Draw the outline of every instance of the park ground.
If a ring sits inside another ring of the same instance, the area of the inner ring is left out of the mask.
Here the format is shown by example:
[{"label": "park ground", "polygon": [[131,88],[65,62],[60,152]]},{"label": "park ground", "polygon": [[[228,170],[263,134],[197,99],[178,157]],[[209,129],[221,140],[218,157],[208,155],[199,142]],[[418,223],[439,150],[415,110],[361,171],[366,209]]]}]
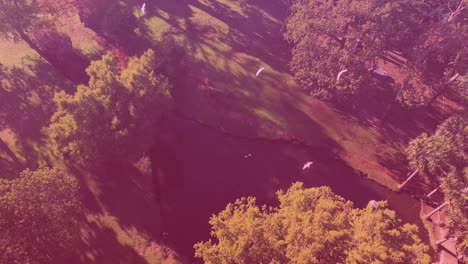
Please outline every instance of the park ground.
[{"label": "park ground", "polygon": [[[190,72],[179,78],[187,81],[174,87],[176,111],[184,116],[233,135],[245,137],[299,141],[310,146],[330,149],[350,166],[365,173],[371,179],[395,191],[408,172],[407,163],[403,152],[409,140],[424,132],[431,133],[440,122],[455,110],[447,100],[439,100],[428,109],[408,110],[396,104],[391,107],[383,121],[382,115],[394,99],[389,91],[383,92],[389,96],[370,95],[357,101],[355,108],[345,105],[331,105],[308,96],[294,80],[288,70],[291,46],[282,39],[286,9],[278,1],[256,0],[192,0],[166,1],[158,0],[147,4],[147,13],[143,17],[139,12],[140,1],[126,1],[133,9],[139,25],[131,41],[120,41],[128,55],[139,55],[145,48],[154,48],[164,37],[173,37],[186,50]],[[87,211],[83,221],[84,250],[80,251],[80,263],[161,263],[176,263],[182,259],[164,243],[164,239],[153,240],[159,219],[158,210],[153,203],[155,193],[150,187],[150,175],[140,165],[121,168],[119,175],[110,175],[105,170],[98,176],[64,164],[49,151],[40,128],[47,125],[54,107],[51,99],[54,92],[61,90],[73,92],[75,85],[56,69],[42,60],[26,44],[0,40],[0,63],[15,71],[11,76],[19,95],[10,102],[17,111],[11,126],[0,131],[0,138],[7,144],[0,146],[0,169],[8,175],[13,175],[22,167],[33,167],[50,164],[66,168],[82,181]],[[63,31],[71,37],[75,49],[84,59],[97,59],[111,47],[112,43],[80,23],[77,16],[63,18]],[[404,74],[396,61],[382,58],[382,67],[398,82]],[[409,185],[408,191],[421,195],[431,188],[420,179]],[[255,78],[255,73],[259,67],[265,67],[264,73]]]}]

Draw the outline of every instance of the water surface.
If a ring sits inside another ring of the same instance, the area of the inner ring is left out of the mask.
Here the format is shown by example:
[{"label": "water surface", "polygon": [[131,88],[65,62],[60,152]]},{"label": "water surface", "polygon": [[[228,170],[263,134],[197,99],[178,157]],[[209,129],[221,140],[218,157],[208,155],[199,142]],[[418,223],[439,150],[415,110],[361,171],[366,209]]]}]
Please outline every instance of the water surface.
[{"label": "water surface", "polygon": [[[160,184],[157,191],[161,193],[161,202],[163,206],[164,228],[169,243],[186,256],[193,256],[193,243],[208,240],[210,229],[208,223],[210,216],[223,210],[227,204],[241,197],[256,196],[258,204],[278,205],[275,192],[280,189],[286,190],[293,182],[302,181],[306,187],[328,186],[337,194],[351,201],[358,207],[365,207],[370,200],[387,200],[390,206],[403,221],[418,224],[424,240],[429,241],[419,217],[420,202],[404,193],[397,193],[363,177],[328,150],[311,148],[297,143],[233,137],[214,129],[183,118],[173,116],[163,121],[164,131],[152,155],[154,162],[153,173]],[[309,161],[314,162],[310,169],[302,170],[303,165]]]}]

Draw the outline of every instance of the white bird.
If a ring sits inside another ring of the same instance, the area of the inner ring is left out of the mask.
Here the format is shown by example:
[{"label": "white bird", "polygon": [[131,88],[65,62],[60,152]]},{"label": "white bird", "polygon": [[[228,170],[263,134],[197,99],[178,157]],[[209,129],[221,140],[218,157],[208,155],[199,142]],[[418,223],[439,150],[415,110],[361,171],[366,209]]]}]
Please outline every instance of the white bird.
[{"label": "white bird", "polygon": [[145,15],[145,11],[146,3],[142,3],[144,4],[141,6],[141,11],[142,15]]},{"label": "white bird", "polygon": [[248,154],[244,156],[245,158],[253,156],[251,155],[253,154]]},{"label": "white bird", "polygon": [[261,72],[266,68],[262,67],[261,68],[260,67],[256,73],[256,77],[258,77]]},{"label": "white bird", "polygon": [[370,205],[375,208],[377,207],[377,201],[373,200],[370,200],[368,204],[369,205]]},{"label": "white bird", "polygon": [[338,81],[343,73],[347,72],[349,70],[345,69],[343,70],[342,70],[338,73],[336,81],[337,80]]},{"label": "white bird", "polygon": [[311,167],[312,164],[313,166],[313,162],[309,162],[305,163],[302,169],[304,170]]}]

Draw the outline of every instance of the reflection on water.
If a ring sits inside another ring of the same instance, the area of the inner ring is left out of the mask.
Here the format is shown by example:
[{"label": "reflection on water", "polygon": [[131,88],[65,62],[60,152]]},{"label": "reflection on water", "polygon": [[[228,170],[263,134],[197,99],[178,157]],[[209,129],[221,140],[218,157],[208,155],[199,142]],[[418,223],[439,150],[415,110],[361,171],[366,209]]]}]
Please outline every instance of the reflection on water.
[{"label": "reflection on water", "polygon": [[[163,121],[160,138],[152,154],[153,168],[157,190],[160,194],[160,201],[163,206],[164,228],[168,235],[168,242],[173,244],[183,254],[193,257],[193,244],[199,241],[207,240],[209,236],[209,228],[208,221],[211,215],[220,212],[229,203],[240,197],[255,196],[258,203],[276,205],[275,192],[280,189],[287,189],[293,182],[300,181],[307,187],[327,185],[337,194],[354,202],[355,206],[363,207],[371,200],[388,200],[390,206],[403,221],[418,224],[424,240],[429,241],[419,217],[419,202],[404,193],[396,193],[360,176],[350,167],[337,158],[329,151],[310,148],[293,143],[236,138],[221,133],[216,130],[182,118],[173,116]],[[310,168],[303,170],[304,163],[313,161]]]}]

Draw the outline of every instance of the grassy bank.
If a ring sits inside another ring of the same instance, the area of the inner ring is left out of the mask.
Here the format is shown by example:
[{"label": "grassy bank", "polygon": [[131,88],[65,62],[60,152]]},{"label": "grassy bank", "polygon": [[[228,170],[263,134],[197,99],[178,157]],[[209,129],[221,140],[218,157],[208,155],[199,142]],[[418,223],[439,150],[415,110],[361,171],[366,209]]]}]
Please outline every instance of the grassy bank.
[{"label": "grassy bank", "polygon": [[[368,177],[392,189],[405,178],[407,170],[402,151],[410,139],[424,131],[432,131],[444,114],[429,115],[426,111],[407,111],[396,106],[391,108],[386,121],[379,118],[392,98],[382,102],[378,97],[358,103],[356,111],[340,106],[333,106],[312,98],[303,92],[288,72],[289,46],[282,38],[283,23],[286,13],[279,1],[257,0],[180,1],[174,2],[158,0],[147,4],[147,15],[141,16],[138,12],[140,4],[129,2],[139,20],[135,38],[153,49],[165,37],[174,37],[187,52],[190,72],[179,78],[187,80],[184,85],[175,87],[174,94],[178,110],[191,118],[235,135],[281,139],[296,139],[312,146],[326,147],[337,154],[352,167],[366,173]],[[40,128],[47,125],[54,107],[51,95],[58,90],[73,91],[75,86],[24,44],[0,40],[0,63],[22,75],[14,87],[22,91],[18,101],[19,116],[2,129],[0,136],[24,167],[35,167],[50,163],[68,170],[81,180],[87,210],[83,220],[84,249],[79,254],[81,263],[113,263],[123,260],[133,263],[177,263],[179,259],[164,242],[154,240],[162,231],[157,229],[160,218],[154,205],[154,190],[150,188],[150,177],[131,164],[124,168],[118,176],[105,171],[98,175],[92,175],[61,163],[48,149]],[[109,43],[96,33],[80,24],[76,16],[63,22],[63,31],[70,35],[74,48],[86,58],[95,60],[109,47]],[[19,170],[14,160],[5,149],[0,149],[2,171],[14,176]],[[256,78],[255,73],[261,66],[266,70]],[[127,52],[132,55],[132,45],[127,42]],[[34,113],[34,120],[20,118]]]}]

